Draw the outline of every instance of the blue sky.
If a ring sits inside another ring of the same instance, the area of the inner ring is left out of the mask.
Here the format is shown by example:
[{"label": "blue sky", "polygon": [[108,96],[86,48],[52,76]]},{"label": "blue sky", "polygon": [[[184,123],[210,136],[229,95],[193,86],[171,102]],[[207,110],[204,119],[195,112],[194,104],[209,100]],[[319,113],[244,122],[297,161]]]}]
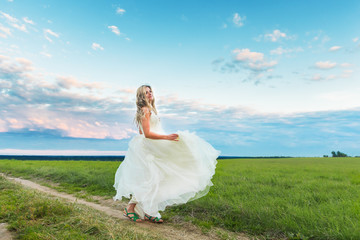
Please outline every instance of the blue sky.
[{"label": "blue sky", "polygon": [[145,83],[153,86],[160,116],[167,132],[185,130],[194,131],[222,151],[222,155],[253,156],[321,156],[337,150],[353,155],[360,155],[360,86],[359,72],[360,52],[360,1],[350,1],[202,1],[48,1],[0,0],[0,150],[1,154],[124,154],[130,139],[137,133],[133,121],[135,110],[135,89]]}]

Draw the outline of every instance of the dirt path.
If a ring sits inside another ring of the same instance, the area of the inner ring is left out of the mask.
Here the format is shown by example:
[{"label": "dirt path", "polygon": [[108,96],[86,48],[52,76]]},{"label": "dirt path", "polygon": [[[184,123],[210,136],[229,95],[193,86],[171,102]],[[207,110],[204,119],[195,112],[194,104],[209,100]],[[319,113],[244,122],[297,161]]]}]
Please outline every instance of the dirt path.
[{"label": "dirt path", "polygon": [[0,240],[11,240],[13,239],[11,234],[7,229],[7,224],[5,223],[0,223]]},{"label": "dirt path", "polygon": [[[175,227],[170,224],[165,223],[163,224],[155,224],[145,221],[147,222],[137,223],[138,230],[145,229],[150,229],[154,232],[159,234],[169,239],[180,240],[185,239],[189,240],[208,239],[221,239],[216,233],[217,229],[209,232],[211,233],[203,234],[200,229],[193,225],[188,223],[183,224],[181,227]],[[128,221],[128,218],[124,217],[121,210],[118,208],[123,209],[123,205],[119,207],[118,203],[115,209],[114,201],[111,201],[112,203],[107,204],[108,206],[86,201],[82,199],[77,198],[72,195],[65,193],[59,192],[55,190],[41,185],[31,181],[19,178],[11,177],[5,175],[0,172],[0,175],[4,177],[9,180],[16,182],[26,187],[34,189],[51,195],[60,198],[65,199],[68,201],[79,203],[90,207],[103,212],[112,217]],[[249,240],[249,238],[242,234],[238,234],[228,233],[230,237],[240,240]],[[2,236],[1,231],[0,227],[0,236]],[[225,233],[224,229],[219,231],[221,231]],[[7,240],[12,238],[3,238]],[[106,201],[102,202],[106,204]],[[0,237],[0,240],[4,239]]]}]

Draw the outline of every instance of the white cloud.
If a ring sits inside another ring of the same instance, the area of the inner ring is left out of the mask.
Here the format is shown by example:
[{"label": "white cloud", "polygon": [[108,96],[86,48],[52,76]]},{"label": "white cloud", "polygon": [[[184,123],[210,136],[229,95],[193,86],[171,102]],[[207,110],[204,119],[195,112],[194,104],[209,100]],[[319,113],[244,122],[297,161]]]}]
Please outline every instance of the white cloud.
[{"label": "white cloud", "polygon": [[330,48],[329,51],[336,51],[342,48],[342,46],[334,46]]},{"label": "white cloud", "polygon": [[46,57],[51,58],[52,56],[52,55],[46,52],[40,52],[40,54]]},{"label": "white cloud", "polygon": [[84,83],[79,81],[73,77],[58,76],[56,80],[57,80],[57,85],[62,88],[66,89],[77,88],[85,88],[90,90],[93,89],[103,89],[103,87],[101,84],[97,83]]},{"label": "white cloud", "polygon": [[26,32],[27,32],[26,26],[23,24],[18,24],[19,22],[19,20],[6,13],[2,12],[1,11],[1,15],[6,19],[8,24],[13,27],[21,31]]},{"label": "white cloud", "polygon": [[[232,51],[233,57],[233,62],[227,62],[222,58],[217,59],[212,62],[213,70],[218,71],[225,73],[226,72],[230,73],[235,72],[235,73],[241,71],[241,68],[250,70],[250,77],[243,81],[254,80],[258,81],[255,83],[259,83],[259,79],[265,76],[263,73],[265,72],[268,74],[274,70],[271,68],[278,64],[278,62],[273,60],[271,61],[265,60],[263,53],[259,52],[253,52],[248,49],[235,49]],[[268,75],[268,79],[269,78],[273,77]]]},{"label": "white cloud", "polygon": [[341,78],[350,78],[352,73],[347,73],[345,72],[341,74],[340,77]]},{"label": "white cloud", "polygon": [[331,69],[335,67],[336,67],[337,63],[328,61],[324,62],[317,62],[315,63],[315,67],[321,69]]},{"label": "white cloud", "polygon": [[[223,72],[236,72],[240,71],[240,67],[250,70],[249,77],[242,81],[251,81],[255,80],[255,84],[260,83],[260,80],[265,77],[264,72],[268,74],[272,71],[272,67],[276,66],[278,61],[266,61],[264,58],[264,54],[260,52],[252,52],[248,49],[236,49],[231,52],[234,54],[234,61],[230,63],[223,63],[222,59],[215,60],[213,63],[215,70],[218,69]],[[266,77],[270,78],[273,77],[269,75]]]},{"label": "white cloud", "polygon": [[30,60],[23,58],[16,58],[16,61],[23,67],[24,71],[31,71],[33,70],[32,63]]},{"label": "white cloud", "polygon": [[120,35],[120,31],[117,26],[108,26],[109,29],[111,29],[111,31],[117,35]]},{"label": "white cloud", "polygon": [[339,66],[343,67],[348,68],[346,67],[350,67],[353,65],[349,63],[343,63]]},{"label": "white cloud", "polygon": [[337,78],[337,76],[332,74],[332,75],[327,76],[327,80],[332,80]]},{"label": "white cloud", "polygon": [[320,31],[319,35],[314,37],[313,40],[315,41],[319,41],[321,38],[321,43],[324,43],[330,41],[330,37],[326,36],[328,35],[323,35],[322,31]]},{"label": "white cloud", "polygon": [[20,76],[25,76],[29,73],[28,72],[33,70],[32,62],[24,58],[16,58],[15,61],[9,62],[10,58],[0,55],[0,77],[2,74],[2,79],[4,80],[7,78],[12,78],[10,79],[16,78]]},{"label": "white cloud", "polygon": [[263,70],[273,67],[273,66],[277,65],[277,61],[272,61],[268,62],[262,61],[264,62],[252,62],[248,63],[248,65],[251,69],[256,70]]},{"label": "white cloud", "polygon": [[286,54],[294,52],[301,52],[304,50],[301,47],[290,49],[291,48],[285,49],[281,47],[278,47],[278,48],[271,50],[270,53],[272,55],[279,55]]},{"label": "white cloud", "polygon": [[18,22],[18,19],[17,19],[6,13],[2,12],[1,13],[5,19],[9,21],[10,22],[14,23]]},{"label": "white cloud", "polygon": [[56,37],[59,37],[59,34],[56,33],[49,29],[45,29],[44,31],[49,34]]},{"label": "white cloud", "polygon": [[356,42],[354,43],[358,42],[359,38],[358,37],[351,39],[354,41],[352,42]]},{"label": "white cloud", "polygon": [[311,79],[311,80],[318,81],[323,80],[323,77],[319,74],[315,74]]},{"label": "white cloud", "polygon": [[250,62],[262,61],[264,57],[264,54],[262,53],[256,52],[252,52],[248,49],[236,49],[232,51],[235,55],[235,59],[239,61],[252,61]]},{"label": "white cloud", "polygon": [[283,47],[279,47],[270,51],[270,54],[275,55],[281,55],[288,52],[288,50],[281,48]]},{"label": "white cloud", "polygon": [[95,50],[99,50],[97,49],[101,50],[105,50],[104,49],[101,45],[97,43],[93,43],[92,45],[92,49]]},{"label": "white cloud", "polygon": [[320,30],[319,31],[307,32],[306,35],[307,37],[308,35],[309,39],[307,42],[308,48],[322,48],[326,47],[327,48],[325,45],[326,42],[330,41],[330,37],[325,34],[324,31]]},{"label": "white cloud", "polygon": [[119,7],[118,7],[116,11],[117,14],[123,15],[126,11],[126,10]]},{"label": "white cloud", "polygon": [[125,89],[120,89],[117,91],[124,93],[135,94],[136,93],[136,89],[134,88],[123,88]]},{"label": "white cloud", "polygon": [[345,70],[341,73],[343,74],[336,75],[332,74],[325,76],[318,74],[313,75],[313,77],[311,77],[311,80],[316,81],[323,81],[328,80],[341,79],[350,78],[353,71],[351,70]]},{"label": "white cloud", "polygon": [[23,24],[22,25],[16,24],[12,24],[13,27],[21,31],[26,32],[27,32],[26,26]]},{"label": "white cloud", "polygon": [[354,72],[354,71],[350,69],[347,69],[343,71],[343,73],[350,74]]},{"label": "white cloud", "polygon": [[241,17],[238,13],[235,13],[233,17],[233,23],[236,25],[234,26],[241,27],[244,25],[244,22],[246,18],[246,16]]},{"label": "white cloud", "polygon": [[11,58],[9,57],[4,55],[0,55],[0,62],[3,61],[8,60]]},{"label": "white cloud", "polygon": [[46,39],[50,42],[54,42],[53,41],[50,37],[49,35],[53,36],[57,38],[59,37],[59,34],[56,33],[49,29],[44,29],[44,35]]},{"label": "white cloud", "polygon": [[287,36],[286,34],[277,29],[272,32],[274,33],[266,34],[265,33],[265,38],[269,39],[273,42],[276,42],[282,38],[286,38]]},{"label": "white cloud", "polygon": [[4,38],[8,38],[6,37],[11,36],[11,32],[9,28],[5,27],[0,23],[0,37]]},{"label": "white cloud", "polygon": [[35,23],[33,21],[26,17],[25,18],[24,16],[23,21],[29,24],[34,25]]}]

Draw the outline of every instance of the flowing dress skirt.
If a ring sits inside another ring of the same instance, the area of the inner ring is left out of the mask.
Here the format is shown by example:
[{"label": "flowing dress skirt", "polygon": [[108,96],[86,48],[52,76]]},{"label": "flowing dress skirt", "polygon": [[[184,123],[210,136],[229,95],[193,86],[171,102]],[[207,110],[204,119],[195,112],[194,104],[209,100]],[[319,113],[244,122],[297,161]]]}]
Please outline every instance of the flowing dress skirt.
[{"label": "flowing dress skirt", "polygon": [[114,186],[117,192],[113,200],[121,199],[123,197],[129,198],[132,196],[136,198],[137,206],[146,213],[153,216],[160,216],[159,211],[163,211],[168,206],[182,204],[201,197],[207,194],[212,183],[211,180],[214,175],[217,161],[216,160],[220,153],[216,150],[208,143],[193,133],[186,131],[179,131],[179,141],[159,140],[155,140],[146,138],[141,134],[136,136],[130,141],[128,150],[124,160],[120,165],[116,173]]}]

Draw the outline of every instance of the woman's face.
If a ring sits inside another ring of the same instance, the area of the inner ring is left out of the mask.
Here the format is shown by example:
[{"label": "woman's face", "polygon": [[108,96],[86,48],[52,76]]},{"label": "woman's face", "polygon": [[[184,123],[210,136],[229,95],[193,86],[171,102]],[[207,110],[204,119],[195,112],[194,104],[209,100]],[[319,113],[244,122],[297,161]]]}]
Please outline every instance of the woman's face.
[{"label": "woman's face", "polygon": [[148,87],[146,87],[146,97],[149,102],[153,101],[153,95],[152,90]]}]

